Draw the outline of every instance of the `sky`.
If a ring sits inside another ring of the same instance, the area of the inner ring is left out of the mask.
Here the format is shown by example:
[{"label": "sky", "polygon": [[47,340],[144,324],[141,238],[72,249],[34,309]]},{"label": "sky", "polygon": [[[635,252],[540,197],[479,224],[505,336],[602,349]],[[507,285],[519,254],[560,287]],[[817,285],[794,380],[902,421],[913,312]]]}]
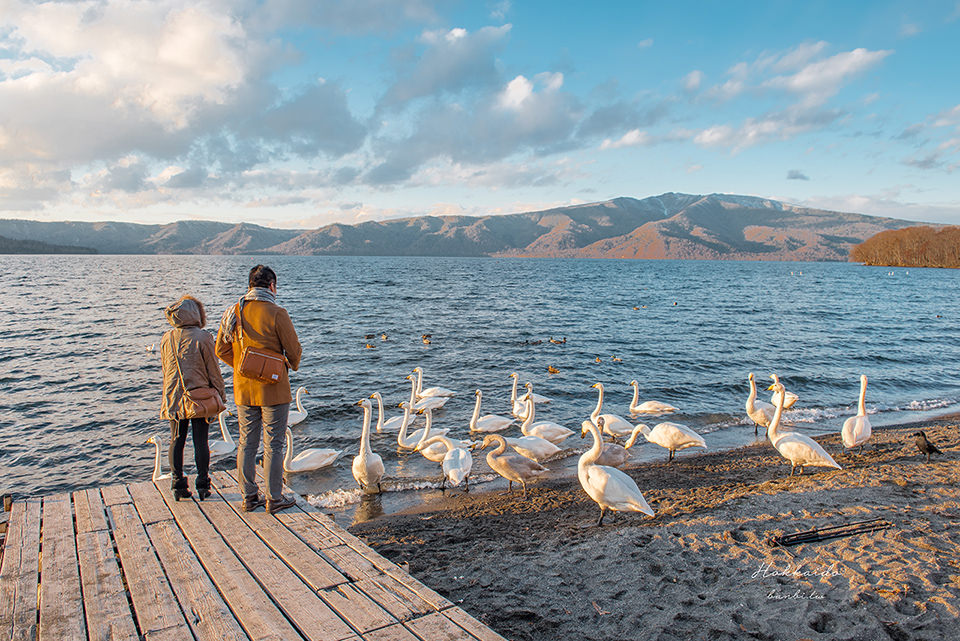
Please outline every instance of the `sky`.
[{"label": "sky", "polygon": [[667,192],[751,194],[804,206],[929,222],[960,224],[960,1],[740,1],[708,2],[463,0],[103,0],[48,2],[0,0],[0,218],[157,223],[196,219],[302,228],[413,216],[505,214]]}]

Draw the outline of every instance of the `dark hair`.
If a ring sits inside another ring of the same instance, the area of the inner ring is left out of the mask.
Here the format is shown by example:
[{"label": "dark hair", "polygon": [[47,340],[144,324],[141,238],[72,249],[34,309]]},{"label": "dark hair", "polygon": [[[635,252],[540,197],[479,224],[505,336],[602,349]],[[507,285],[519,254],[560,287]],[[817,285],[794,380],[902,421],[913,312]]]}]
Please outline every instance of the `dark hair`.
[{"label": "dark hair", "polygon": [[277,279],[275,272],[270,268],[264,265],[257,265],[251,269],[249,276],[249,287],[256,287],[269,288],[270,285],[276,283]]}]

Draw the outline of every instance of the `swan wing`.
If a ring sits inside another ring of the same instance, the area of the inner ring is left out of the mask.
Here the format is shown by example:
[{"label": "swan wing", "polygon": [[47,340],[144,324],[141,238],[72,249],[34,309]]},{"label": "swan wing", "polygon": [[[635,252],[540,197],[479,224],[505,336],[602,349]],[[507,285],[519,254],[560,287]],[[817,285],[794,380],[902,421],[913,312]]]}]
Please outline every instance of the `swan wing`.
[{"label": "swan wing", "polygon": [[549,441],[555,445],[559,444],[574,433],[572,430],[553,422],[544,421],[531,425],[528,429],[528,434]]},{"label": "swan wing", "polygon": [[431,387],[420,391],[417,395],[420,399],[436,397],[453,397],[456,393],[452,390],[441,387]]},{"label": "swan wing", "polygon": [[307,416],[307,412],[303,412],[296,410],[290,410],[288,414],[287,426],[294,426],[306,420]]},{"label": "swan wing", "polygon": [[590,465],[587,470],[586,481],[601,499],[593,497],[601,506],[620,511],[637,511],[654,517],[654,513],[644,498],[635,481],[625,473],[616,468],[598,465]]},{"label": "swan wing", "polygon": [[870,437],[872,430],[869,420],[866,416],[857,415],[846,419],[841,430],[841,434],[844,447],[849,449],[858,446],[867,441]]},{"label": "swan wing", "polygon": [[629,436],[634,429],[634,425],[624,418],[620,416],[611,414],[602,414],[604,421],[603,431],[614,436],[620,437]]},{"label": "swan wing", "polygon": [[781,455],[795,465],[800,466],[811,466],[832,467],[838,469],[842,468],[822,446],[811,438],[797,433],[787,433],[776,442],[775,447]]},{"label": "swan wing", "polygon": [[704,440],[700,435],[690,428],[684,425],[670,422],[664,422],[655,426],[647,439],[669,449],[682,449],[690,447],[701,447],[706,448],[706,444]]},{"label": "swan wing", "polygon": [[472,431],[479,432],[497,432],[509,428],[515,421],[515,419],[494,414],[490,414],[478,418]]}]

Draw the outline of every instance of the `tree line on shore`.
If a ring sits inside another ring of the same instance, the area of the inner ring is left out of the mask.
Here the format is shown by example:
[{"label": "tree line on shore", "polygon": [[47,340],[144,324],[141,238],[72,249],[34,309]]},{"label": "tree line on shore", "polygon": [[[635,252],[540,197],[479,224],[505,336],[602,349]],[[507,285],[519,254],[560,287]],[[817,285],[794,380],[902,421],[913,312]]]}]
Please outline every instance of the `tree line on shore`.
[{"label": "tree line on shore", "polygon": [[925,226],[916,226],[900,229],[883,231],[854,246],[851,250],[851,260],[869,265],[875,265],[905,267],[929,267],[956,268],[960,267],[960,226],[937,227]]}]

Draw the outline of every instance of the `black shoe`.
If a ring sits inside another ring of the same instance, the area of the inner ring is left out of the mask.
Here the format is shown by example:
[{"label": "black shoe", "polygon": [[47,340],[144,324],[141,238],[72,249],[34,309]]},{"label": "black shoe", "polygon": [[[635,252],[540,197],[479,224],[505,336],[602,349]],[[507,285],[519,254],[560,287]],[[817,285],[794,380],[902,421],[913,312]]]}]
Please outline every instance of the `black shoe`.
[{"label": "black shoe", "polygon": [[272,514],[284,510],[297,504],[297,500],[295,498],[291,497],[282,496],[281,500],[274,502],[269,500],[266,505],[266,509],[267,513]]},{"label": "black shoe", "polygon": [[181,489],[179,488],[174,490],[173,494],[176,501],[180,501],[182,499],[188,499],[192,497],[192,494],[189,489]]},{"label": "black shoe", "polygon": [[260,507],[266,506],[266,500],[262,495],[258,494],[255,498],[251,499],[245,498],[242,503],[242,511],[246,512],[250,512],[255,510]]},{"label": "black shoe", "polygon": [[197,490],[198,498],[201,502],[212,494],[209,489],[203,488]]}]

